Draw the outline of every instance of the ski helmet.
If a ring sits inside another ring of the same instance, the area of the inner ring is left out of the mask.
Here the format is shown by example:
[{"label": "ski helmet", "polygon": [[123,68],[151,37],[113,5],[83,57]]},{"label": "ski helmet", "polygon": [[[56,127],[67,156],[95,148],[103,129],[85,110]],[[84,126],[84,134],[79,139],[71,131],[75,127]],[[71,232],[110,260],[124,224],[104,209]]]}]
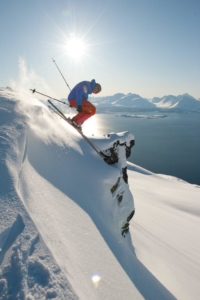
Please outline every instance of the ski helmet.
[{"label": "ski helmet", "polygon": [[96,83],[95,87],[99,88],[98,89],[98,93],[101,92],[102,89],[100,84],[98,83]]}]

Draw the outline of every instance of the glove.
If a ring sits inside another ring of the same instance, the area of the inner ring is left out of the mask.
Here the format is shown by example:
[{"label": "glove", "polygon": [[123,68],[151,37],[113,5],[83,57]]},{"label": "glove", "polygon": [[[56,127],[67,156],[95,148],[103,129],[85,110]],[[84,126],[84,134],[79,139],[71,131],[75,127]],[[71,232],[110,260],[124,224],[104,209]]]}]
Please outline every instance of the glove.
[{"label": "glove", "polygon": [[82,106],[78,106],[77,109],[77,110],[79,113],[83,111]]}]

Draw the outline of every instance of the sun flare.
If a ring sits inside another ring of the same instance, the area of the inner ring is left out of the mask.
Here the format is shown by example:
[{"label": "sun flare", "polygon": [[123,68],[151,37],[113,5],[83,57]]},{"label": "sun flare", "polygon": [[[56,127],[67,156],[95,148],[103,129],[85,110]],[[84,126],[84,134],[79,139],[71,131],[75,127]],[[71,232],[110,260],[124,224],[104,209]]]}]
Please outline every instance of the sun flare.
[{"label": "sun flare", "polygon": [[67,52],[70,58],[76,61],[80,60],[85,54],[86,52],[86,45],[84,41],[82,39],[72,36],[68,41],[66,46]]},{"label": "sun flare", "polygon": [[92,117],[85,122],[84,121],[83,127],[82,125],[85,134],[89,136],[94,134],[95,132],[95,135],[98,131],[98,122],[96,116],[92,116]]}]

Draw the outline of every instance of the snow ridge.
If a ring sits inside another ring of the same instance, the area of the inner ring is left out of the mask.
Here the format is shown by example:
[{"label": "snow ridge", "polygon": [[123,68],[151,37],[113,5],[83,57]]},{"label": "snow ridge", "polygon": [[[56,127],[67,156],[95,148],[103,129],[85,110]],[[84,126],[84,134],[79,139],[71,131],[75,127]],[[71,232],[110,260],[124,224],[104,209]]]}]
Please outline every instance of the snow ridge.
[{"label": "snow ridge", "polygon": [[[200,189],[172,178],[154,174],[126,161],[131,141],[135,138],[128,132],[110,134],[105,137],[93,137],[92,140],[101,150],[116,151],[119,160],[113,165],[107,165],[81,137],[77,132],[56,115],[52,114],[47,107],[28,93],[1,88],[0,93],[0,230],[0,300],[17,299],[62,299],[100,300],[143,299],[198,299],[199,295],[198,275],[200,270],[199,263],[199,217],[200,213],[199,195]],[[131,231],[121,235],[121,229],[127,222]],[[136,213],[131,221],[135,208],[132,193],[136,204]]]}]

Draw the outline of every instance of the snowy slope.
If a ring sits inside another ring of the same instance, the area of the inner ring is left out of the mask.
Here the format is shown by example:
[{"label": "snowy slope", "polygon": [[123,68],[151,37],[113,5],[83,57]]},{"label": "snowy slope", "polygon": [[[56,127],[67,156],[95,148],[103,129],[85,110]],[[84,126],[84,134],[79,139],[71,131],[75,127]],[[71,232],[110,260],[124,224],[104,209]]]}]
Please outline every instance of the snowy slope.
[{"label": "snowy slope", "polygon": [[199,299],[200,251],[199,253],[200,215],[200,187],[198,186],[189,184],[177,178],[164,175],[157,175],[152,173],[137,166],[129,164],[131,175],[129,179],[131,189],[133,193],[136,205],[137,213],[131,225],[131,234],[137,258],[151,271],[154,276],[160,280],[171,293],[179,299]]},{"label": "snowy slope", "polygon": [[[0,164],[0,262],[1,269],[0,278],[0,299],[152,299],[198,299],[200,290],[198,280],[200,273],[199,237],[200,193],[199,187],[162,175],[156,175],[132,164],[128,164],[129,186],[121,182],[116,193],[124,192],[125,205],[120,207],[117,203],[117,194],[112,194],[111,189],[121,175],[117,165],[107,165],[79,135],[76,131],[57,117],[51,114],[48,109],[31,95],[7,89],[0,89],[0,149],[1,153]],[[133,208],[133,199],[129,187],[134,197],[136,214],[131,221],[130,233],[124,239],[119,230],[120,209]],[[107,142],[101,138],[97,138],[96,142],[100,146]]]}]

